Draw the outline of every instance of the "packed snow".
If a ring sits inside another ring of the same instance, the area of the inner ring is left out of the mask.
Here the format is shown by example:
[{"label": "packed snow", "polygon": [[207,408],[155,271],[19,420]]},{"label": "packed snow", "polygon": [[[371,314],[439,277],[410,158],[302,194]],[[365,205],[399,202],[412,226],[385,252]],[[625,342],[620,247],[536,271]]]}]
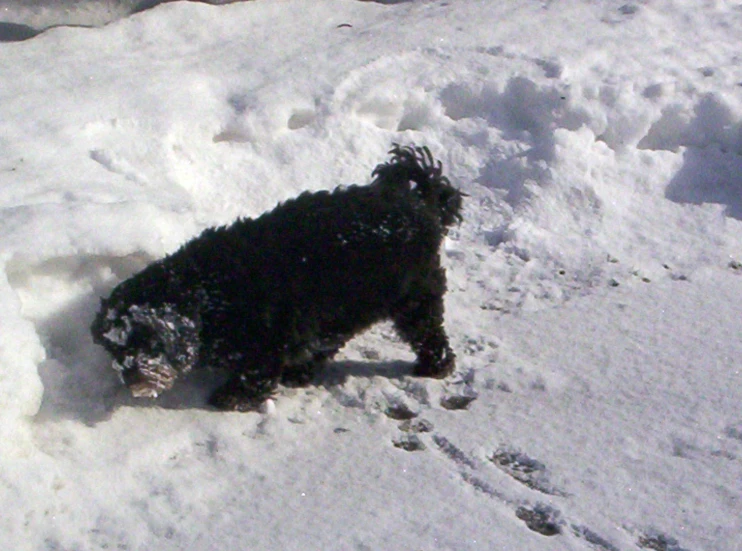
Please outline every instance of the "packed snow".
[{"label": "packed snow", "polygon": [[[0,533],[4,548],[18,550],[575,550],[742,551],[742,195],[742,10],[737,2],[685,0],[447,1],[264,0],[231,3],[167,2],[139,12],[135,1],[0,2],[0,224]],[[210,226],[262,213],[300,192],[366,182],[393,142],[427,145],[466,197],[464,221],[446,239],[443,254],[448,273],[447,328],[458,357],[457,374],[441,382],[411,376],[411,353],[384,324],[353,340],[310,388],[281,390],[263,413],[219,413],[205,404],[218,374],[196,373],[157,400],[135,400],[119,381],[107,353],[93,344],[88,330],[100,300],[118,283]]]}]

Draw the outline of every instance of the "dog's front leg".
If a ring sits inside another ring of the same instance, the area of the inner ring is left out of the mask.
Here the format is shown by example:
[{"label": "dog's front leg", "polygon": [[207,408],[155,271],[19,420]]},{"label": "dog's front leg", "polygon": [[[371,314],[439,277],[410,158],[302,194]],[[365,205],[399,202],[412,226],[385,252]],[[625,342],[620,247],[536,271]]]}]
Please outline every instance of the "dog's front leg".
[{"label": "dog's front leg", "polygon": [[411,310],[395,319],[395,327],[402,338],[410,344],[417,356],[417,361],[413,373],[418,376],[437,378],[443,378],[453,373],[455,366],[455,354],[449,346],[449,342],[441,321],[427,315],[432,307],[428,304],[421,304],[419,309]]},{"label": "dog's front leg", "polygon": [[281,377],[280,364],[276,361],[262,365],[258,368],[241,369],[235,373],[221,386],[214,391],[209,399],[209,403],[218,409],[228,411],[239,411],[243,412],[259,410],[264,401],[271,397]]},{"label": "dog's front leg", "polygon": [[445,292],[445,273],[440,269],[435,271],[429,281],[419,284],[415,292],[411,293],[396,309],[393,319],[395,327],[401,338],[410,344],[417,357],[414,375],[437,378],[443,378],[451,374],[455,368],[455,355],[451,348],[443,325],[444,317],[443,293]]}]

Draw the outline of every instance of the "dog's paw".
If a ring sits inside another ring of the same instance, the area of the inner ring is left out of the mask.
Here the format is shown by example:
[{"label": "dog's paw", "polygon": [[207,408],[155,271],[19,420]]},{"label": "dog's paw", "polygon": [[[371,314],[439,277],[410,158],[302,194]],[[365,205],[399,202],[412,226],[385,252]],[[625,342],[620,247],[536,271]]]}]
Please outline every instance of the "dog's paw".
[{"label": "dog's paw", "polygon": [[420,358],[416,364],[413,372],[415,376],[442,379],[452,374],[455,369],[455,354],[449,348],[441,360],[435,361],[424,361]]},{"label": "dog's paw", "polygon": [[264,401],[263,399],[259,399],[254,396],[249,396],[239,392],[235,392],[232,388],[220,387],[212,393],[208,401],[209,404],[217,409],[224,411],[235,411],[242,412],[259,411]]},{"label": "dog's paw", "polygon": [[283,386],[296,388],[309,386],[314,378],[316,372],[321,368],[322,362],[311,361],[303,364],[285,367],[281,375],[280,381]]}]

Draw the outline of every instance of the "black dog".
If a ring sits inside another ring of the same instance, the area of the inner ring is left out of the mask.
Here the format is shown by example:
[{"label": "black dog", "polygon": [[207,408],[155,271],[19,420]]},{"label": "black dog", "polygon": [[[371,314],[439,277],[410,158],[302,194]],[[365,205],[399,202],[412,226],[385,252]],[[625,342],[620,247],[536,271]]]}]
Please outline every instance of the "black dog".
[{"label": "black dog", "polygon": [[108,299],[101,300],[101,309],[91,328],[95,342],[105,347],[114,358],[113,364],[136,397],[153,397],[172,387],[177,376],[198,365],[228,369],[231,378],[211,396],[210,403],[221,409],[246,411],[256,409],[274,390],[278,382],[307,384],[322,362],[332,357],[350,338],[377,322],[391,318],[398,333],[417,353],[416,375],[441,378],[453,372],[455,358],[443,327],[445,273],[440,264],[439,249],[448,227],[461,220],[462,192],[452,187],[428,149],[394,145],[390,162],[375,167],[372,184],[311,193],[306,192],[256,219],[239,219],[230,226],[208,229],[174,253],[117,286]]}]

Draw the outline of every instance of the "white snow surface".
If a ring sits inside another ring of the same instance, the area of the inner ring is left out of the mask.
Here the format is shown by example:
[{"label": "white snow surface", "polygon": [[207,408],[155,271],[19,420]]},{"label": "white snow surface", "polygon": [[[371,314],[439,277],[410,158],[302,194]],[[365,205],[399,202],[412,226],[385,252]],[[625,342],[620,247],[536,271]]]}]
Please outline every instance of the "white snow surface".
[{"label": "white snow surface", "polygon": [[[719,0],[416,1],[375,3],[350,0],[259,0],[222,5],[173,1],[97,28],[56,27],[28,41],[0,43],[0,541],[12,550],[583,550],[742,551],[742,163],[742,11],[738,2]],[[205,405],[215,376],[198,372],[156,401],[132,399],[118,380],[106,353],[92,343],[88,328],[99,302],[114,285],[208,227],[259,214],[299,192],[366,182],[393,142],[428,145],[454,183],[467,193],[464,222],[447,237],[443,255],[448,272],[447,328],[458,357],[458,373],[442,382],[411,377],[410,353],[385,324],[350,342],[314,387],[281,390],[263,413],[219,413]],[[22,22],[30,3],[3,3],[4,20]],[[90,2],[84,6],[100,20],[119,3]],[[442,407],[456,397],[474,400],[458,411]],[[400,413],[417,414],[411,423],[392,418]]]}]

